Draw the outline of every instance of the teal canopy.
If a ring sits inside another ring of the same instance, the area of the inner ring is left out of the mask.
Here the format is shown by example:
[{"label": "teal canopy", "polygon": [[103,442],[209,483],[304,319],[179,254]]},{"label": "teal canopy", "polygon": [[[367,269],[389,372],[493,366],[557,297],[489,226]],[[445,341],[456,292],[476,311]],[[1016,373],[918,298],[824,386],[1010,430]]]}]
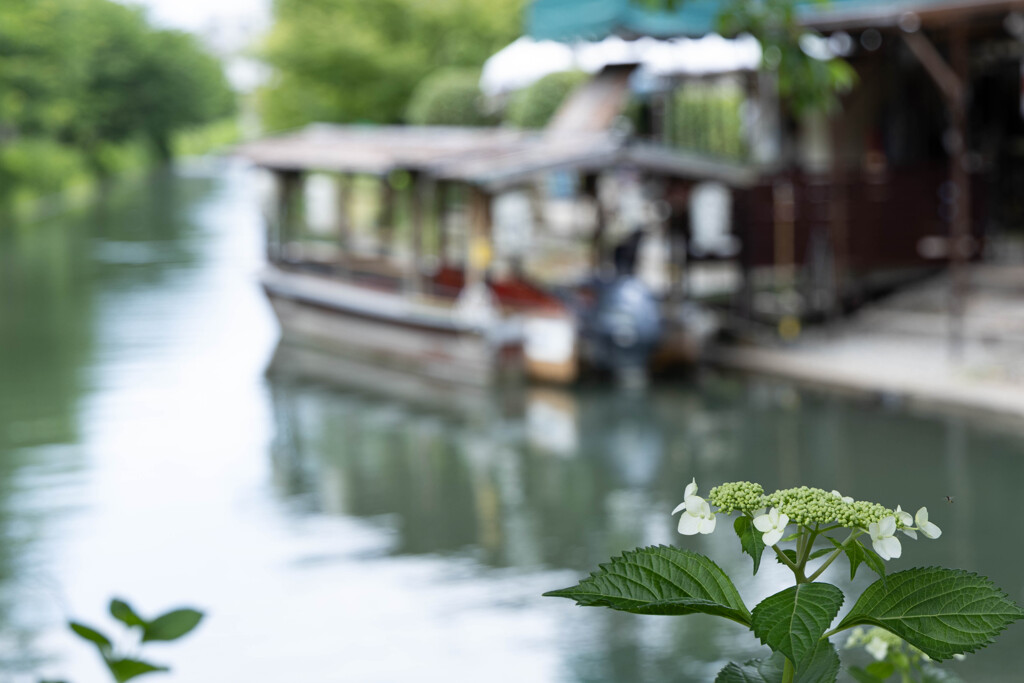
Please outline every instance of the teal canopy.
[{"label": "teal canopy", "polygon": [[[658,2],[639,0],[535,0],[528,9],[527,32],[533,39],[569,42],[580,40],[599,40],[611,35],[664,38],[685,36],[698,37],[715,31],[717,15],[726,4],[723,0],[680,0],[675,9],[654,9]],[[897,12],[969,4],[970,0],[834,0],[824,3],[814,0],[797,0],[798,11],[803,18],[812,21],[843,15],[857,15],[864,18],[869,26],[872,16],[898,17]]]}]

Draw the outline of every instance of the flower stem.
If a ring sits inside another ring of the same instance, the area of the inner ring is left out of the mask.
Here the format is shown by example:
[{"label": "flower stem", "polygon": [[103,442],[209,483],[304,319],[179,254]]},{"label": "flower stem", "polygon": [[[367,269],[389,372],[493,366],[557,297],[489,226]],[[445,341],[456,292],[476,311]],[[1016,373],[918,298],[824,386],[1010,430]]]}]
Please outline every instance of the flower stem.
[{"label": "flower stem", "polygon": [[846,539],[842,542],[841,546],[834,551],[825,561],[808,579],[808,581],[813,581],[822,574],[837,557],[845,551],[846,546],[860,534],[860,530],[853,530]]},{"label": "flower stem", "polygon": [[797,583],[803,583],[807,581],[799,567],[784,553],[776,545],[772,547],[780,561],[792,570],[796,578]]},{"label": "flower stem", "polygon": [[785,659],[783,674],[782,679],[782,683],[793,683],[795,674],[795,668],[793,664],[789,658]]}]

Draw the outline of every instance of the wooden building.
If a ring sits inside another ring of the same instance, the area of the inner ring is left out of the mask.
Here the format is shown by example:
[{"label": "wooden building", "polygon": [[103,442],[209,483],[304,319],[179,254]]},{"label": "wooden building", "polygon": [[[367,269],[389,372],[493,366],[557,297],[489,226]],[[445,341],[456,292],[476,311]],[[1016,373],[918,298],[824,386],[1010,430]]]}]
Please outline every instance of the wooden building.
[{"label": "wooden building", "polygon": [[[766,310],[754,302],[753,291],[792,286],[799,295],[799,316],[829,315],[911,277],[948,265],[954,270],[950,309],[956,318],[965,284],[962,263],[982,256],[988,238],[1024,226],[1024,0],[834,0],[824,3],[797,1],[799,21],[822,37],[821,46],[846,59],[857,72],[857,81],[836,113],[796,119],[782,111],[773,134],[757,128],[753,136],[775,135],[777,142],[775,157],[749,159],[760,181],[735,195],[735,229],[743,246],[740,258],[746,285],[740,308],[770,318],[786,311]],[[536,38],[570,42],[618,35],[628,38],[698,36],[714,31],[723,3],[716,0],[688,0],[668,9],[629,0],[535,0],[529,10],[529,33]],[[771,104],[771,76],[747,75],[748,96],[764,113]],[[679,79],[669,84],[663,98],[693,81]],[[666,108],[653,106],[655,117]]]}]

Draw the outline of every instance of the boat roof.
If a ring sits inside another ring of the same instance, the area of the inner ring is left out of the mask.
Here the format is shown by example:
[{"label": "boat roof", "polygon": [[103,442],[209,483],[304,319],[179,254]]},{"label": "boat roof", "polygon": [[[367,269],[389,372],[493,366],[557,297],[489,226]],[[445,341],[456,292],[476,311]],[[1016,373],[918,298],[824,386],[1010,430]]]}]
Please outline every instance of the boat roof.
[{"label": "boat roof", "polygon": [[437,179],[460,181],[495,191],[522,184],[539,173],[558,170],[596,171],[625,165],[673,177],[720,181],[733,186],[743,186],[754,182],[755,172],[743,165],[665,149],[654,151],[651,146],[634,143],[614,131],[582,132],[540,132],[501,128],[313,124],[295,132],[246,143],[236,148],[236,153],[261,167],[276,171],[355,173],[381,175],[400,170],[422,172]]}]

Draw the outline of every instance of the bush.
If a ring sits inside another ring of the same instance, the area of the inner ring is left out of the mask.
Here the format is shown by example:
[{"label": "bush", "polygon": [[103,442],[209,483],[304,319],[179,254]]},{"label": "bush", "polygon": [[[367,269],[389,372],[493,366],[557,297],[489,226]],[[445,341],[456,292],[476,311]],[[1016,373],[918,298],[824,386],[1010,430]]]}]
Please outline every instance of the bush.
[{"label": "bush", "polygon": [[479,71],[472,69],[451,67],[437,70],[422,80],[414,90],[406,111],[406,118],[409,123],[417,125],[443,125],[476,126],[486,125],[488,121],[481,107],[483,96],[478,85],[480,76]]},{"label": "bush", "polygon": [[41,194],[57,192],[63,189],[72,181],[88,174],[86,161],[82,154],[74,148],[46,138],[19,138],[0,146],[0,184],[5,190],[17,187],[24,188]]},{"label": "bush", "polygon": [[549,74],[531,85],[513,94],[506,109],[505,122],[521,128],[541,128],[545,126],[568,95],[590,77],[583,71],[568,71]]}]

